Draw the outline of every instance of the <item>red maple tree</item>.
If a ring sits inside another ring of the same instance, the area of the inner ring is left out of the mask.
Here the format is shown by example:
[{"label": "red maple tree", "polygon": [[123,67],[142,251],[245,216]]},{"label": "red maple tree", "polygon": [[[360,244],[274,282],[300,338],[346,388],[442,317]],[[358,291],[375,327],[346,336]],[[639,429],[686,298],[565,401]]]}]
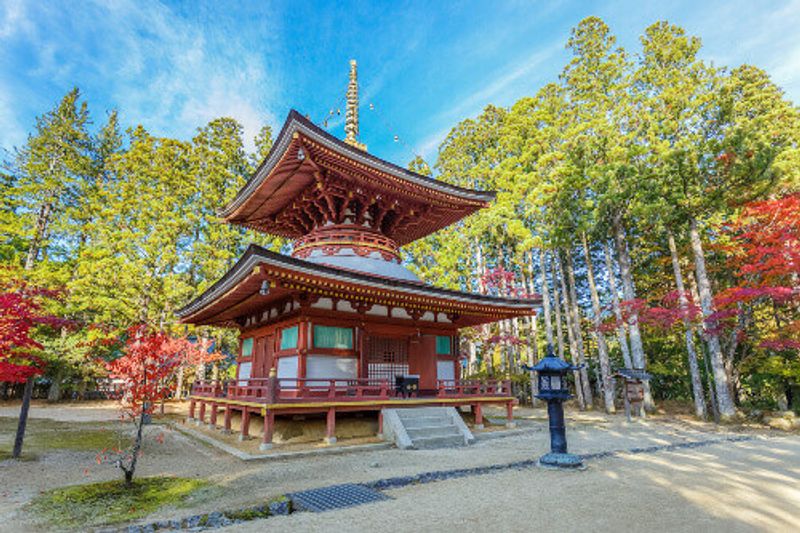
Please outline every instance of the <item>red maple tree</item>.
[{"label": "red maple tree", "polygon": [[162,331],[152,331],[146,326],[141,325],[130,328],[124,351],[124,355],[106,364],[110,377],[120,382],[120,405],[123,417],[133,421],[136,427],[136,435],[132,447],[128,450],[105,450],[98,455],[98,462],[112,462],[124,472],[126,485],[131,485],[141,447],[144,428],[158,403],[170,397],[174,388],[174,374],[181,365],[212,361],[220,358],[218,354],[209,353],[209,341],[193,342],[186,338],[174,337]]}]

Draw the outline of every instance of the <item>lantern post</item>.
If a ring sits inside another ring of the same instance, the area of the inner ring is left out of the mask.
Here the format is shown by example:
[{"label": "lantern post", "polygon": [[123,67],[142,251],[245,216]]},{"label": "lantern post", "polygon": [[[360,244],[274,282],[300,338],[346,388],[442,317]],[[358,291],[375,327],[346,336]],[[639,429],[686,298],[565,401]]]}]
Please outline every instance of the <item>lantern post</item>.
[{"label": "lantern post", "polygon": [[532,369],[537,372],[539,391],[537,398],[547,401],[551,449],[550,453],[543,455],[539,460],[539,465],[544,467],[563,468],[579,468],[583,466],[583,462],[579,456],[568,453],[563,406],[563,402],[571,398],[566,377],[569,372],[577,368],[557,357],[554,352],[552,345],[548,345],[546,357],[542,358]]}]

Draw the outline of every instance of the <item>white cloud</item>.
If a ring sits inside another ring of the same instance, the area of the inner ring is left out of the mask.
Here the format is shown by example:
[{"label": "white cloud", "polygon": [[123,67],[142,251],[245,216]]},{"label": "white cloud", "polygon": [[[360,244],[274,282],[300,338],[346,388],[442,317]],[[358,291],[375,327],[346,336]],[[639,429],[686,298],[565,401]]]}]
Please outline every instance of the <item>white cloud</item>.
[{"label": "white cloud", "polygon": [[[117,0],[106,2],[68,4],[69,7],[44,4],[33,4],[27,12],[5,8],[33,22],[24,38],[35,59],[26,66],[31,77],[56,85],[61,93],[78,84],[86,94],[96,117],[102,116],[102,110],[97,109],[96,94],[121,111],[123,120],[140,123],[154,134],[187,138],[193,136],[196,129],[215,117],[230,116],[244,125],[246,144],[252,149],[252,139],[264,123],[275,125],[275,120],[268,110],[267,102],[276,94],[279,84],[273,73],[267,74],[269,58],[263,55],[271,43],[260,41],[256,47],[247,41],[247,36],[218,28],[213,12],[203,17],[200,9],[192,11],[192,21],[157,0]],[[2,104],[13,109],[9,103],[0,101],[0,113],[4,113]]]}]

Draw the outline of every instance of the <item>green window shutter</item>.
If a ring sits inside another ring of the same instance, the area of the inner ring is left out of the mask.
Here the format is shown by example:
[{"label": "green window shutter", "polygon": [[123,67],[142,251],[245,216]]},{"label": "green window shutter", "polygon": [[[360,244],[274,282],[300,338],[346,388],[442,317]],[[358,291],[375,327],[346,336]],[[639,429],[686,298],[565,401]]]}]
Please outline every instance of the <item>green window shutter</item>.
[{"label": "green window shutter", "polygon": [[436,354],[441,355],[451,355],[451,337],[447,336],[436,336]]},{"label": "green window shutter", "polygon": [[298,326],[295,326],[281,330],[281,334],[280,349],[282,350],[296,348],[298,343]]},{"label": "green window shutter", "polygon": [[252,355],[254,339],[252,337],[250,338],[243,339],[242,344],[242,350],[241,357],[249,357]]},{"label": "green window shutter", "polygon": [[348,349],[353,349],[353,332],[352,328],[348,328],[314,325],[313,330],[314,348],[321,348]]}]

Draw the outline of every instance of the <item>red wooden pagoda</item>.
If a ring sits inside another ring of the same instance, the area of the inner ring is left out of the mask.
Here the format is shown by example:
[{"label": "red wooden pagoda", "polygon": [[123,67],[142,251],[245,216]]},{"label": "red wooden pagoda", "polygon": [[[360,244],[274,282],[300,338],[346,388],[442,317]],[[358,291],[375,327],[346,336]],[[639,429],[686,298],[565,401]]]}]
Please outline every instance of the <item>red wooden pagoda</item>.
[{"label": "red wooden pagoda", "polygon": [[[248,436],[250,415],[264,416],[263,448],[270,447],[275,415],[321,412],[328,414],[328,440],[334,441],[336,411],[379,411],[385,407],[401,405],[471,405],[480,423],[483,404],[505,404],[510,412],[514,401],[508,383],[463,381],[459,373],[458,329],[534,313],[538,299],[510,299],[446,290],[424,283],[402,265],[399,247],[424,237],[488,205],[495,193],[465,189],[417,174],[373,156],[358,142],[357,87],[352,63],[345,141],[339,140],[292,110],[266,159],[222,214],[226,222],[293,239],[291,257],[253,245],[219,281],[177,313],[185,323],[239,328],[241,340],[236,379],[229,383],[196,382],[191,396],[190,417],[204,420],[210,407],[210,423],[216,426],[218,409],[225,409],[224,429],[230,430],[232,410],[242,411],[242,437]],[[414,376],[411,390],[396,390],[395,376]]]}]

